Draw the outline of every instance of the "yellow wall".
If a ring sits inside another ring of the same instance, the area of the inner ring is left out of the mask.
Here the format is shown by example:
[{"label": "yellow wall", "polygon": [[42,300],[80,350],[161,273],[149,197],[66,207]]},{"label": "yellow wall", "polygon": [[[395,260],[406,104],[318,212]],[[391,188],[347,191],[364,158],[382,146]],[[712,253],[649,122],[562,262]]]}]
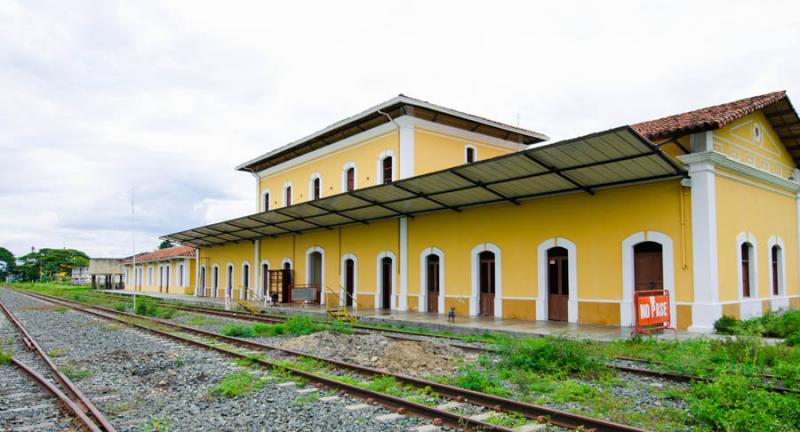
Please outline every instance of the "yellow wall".
[{"label": "yellow wall", "polygon": [[722,176],[731,174],[719,169],[716,184],[718,225],[718,257],[720,301],[738,301],[737,258],[737,236],[743,232],[753,233],[757,242],[756,248],[758,271],[758,295],[752,294],[752,298],[770,296],[769,266],[770,256],[768,249],[768,239],[772,236],[779,236],[784,242],[784,258],[786,265],[786,282],[788,295],[798,295],[797,254],[797,223],[795,198],[784,192],[764,190],[765,185],[749,180],[744,180],[737,176],[733,179]]},{"label": "yellow wall", "polygon": [[[158,292],[174,294],[194,294],[195,263],[193,258],[187,259],[182,258],[153,262],[149,262],[137,265],[143,269],[141,291],[150,292]],[[169,286],[159,286],[159,267],[165,264],[169,264],[170,268],[169,280]],[[129,277],[129,281],[126,289],[132,290],[140,288],[135,285],[134,273],[131,264],[122,264],[123,272],[128,271]],[[185,287],[180,286],[178,267],[179,263],[184,263],[185,281]],[[149,268],[152,268],[152,281],[149,280],[148,276]]]},{"label": "yellow wall", "polygon": [[233,264],[233,277],[232,281],[233,293],[233,298],[239,298],[239,292],[243,282],[242,275],[242,265],[245,261],[250,264],[250,284],[251,290],[254,286],[254,266],[253,262],[255,249],[251,242],[241,242],[237,243],[200,249],[199,262],[201,267],[206,266],[206,296],[213,296],[213,267],[218,265],[219,271],[218,289],[215,297],[224,298],[224,291],[227,285],[227,266],[229,263]]},{"label": "yellow wall", "polygon": [[[399,173],[399,145],[398,134],[395,129],[379,136],[355,143],[341,150],[316,157],[307,161],[267,176],[261,179],[259,197],[269,188],[270,194],[270,209],[275,209],[283,206],[283,185],[289,180],[293,186],[293,204],[301,203],[308,200],[310,196],[310,182],[312,174],[319,173],[322,179],[321,196],[326,197],[343,192],[342,177],[343,168],[349,162],[354,162],[356,166],[356,181],[357,189],[376,185],[378,180],[377,174],[378,158],[384,150],[391,150],[395,156],[395,171],[392,175],[396,178]],[[259,202],[259,209],[263,208]]]},{"label": "yellow wall", "polygon": [[[742,118],[714,132],[714,150],[732,158],[787,179],[792,175],[792,171],[796,166],[791,156],[783,145],[780,139],[762,113],[758,111]],[[759,137],[756,137],[754,132],[756,128],[760,128],[761,132]]]},{"label": "yellow wall", "polygon": [[419,175],[444,169],[450,167],[465,164],[465,148],[468,144],[476,149],[476,156],[478,161],[487,159],[516,151],[515,149],[500,146],[476,140],[468,139],[416,126],[415,131],[414,167],[415,175]]},{"label": "yellow wall", "polygon": [[[409,238],[409,294],[418,294],[420,289],[420,255],[425,248],[436,247],[445,252],[445,295],[469,296],[471,292],[471,250],[483,242],[493,243],[501,249],[502,281],[503,296],[518,297],[530,300],[537,295],[537,246],[544,241],[556,237],[565,238],[576,243],[579,299],[620,300],[622,295],[622,240],[639,231],[658,231],[673,238],[676,300],[680,302],[693,301],[692,280],[688,265],[684,268],[683,263],[691,263],[689,196],[685,193],[685,237],[681,235],[680,212],[681,187],[678,181],[664,182],[599,191],[596,195],[574,194],[527,202],[520,206],[502,205],[465,210],[461,213],[440,213],[410,220],[408,224]],[[603,320],[579,313],[581,322],[619,322],[618,314]],[[468,313],[468,302],[453,302],[459,314]],[[510,304],[515,315],[523,315],[516,305]],[[535,308],[531,300],[527,307]]]}]

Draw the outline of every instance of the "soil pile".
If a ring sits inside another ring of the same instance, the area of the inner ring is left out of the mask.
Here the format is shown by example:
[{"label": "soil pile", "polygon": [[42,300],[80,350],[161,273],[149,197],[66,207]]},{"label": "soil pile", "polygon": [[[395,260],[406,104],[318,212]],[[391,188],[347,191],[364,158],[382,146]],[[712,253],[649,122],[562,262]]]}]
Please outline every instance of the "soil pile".
[{"label": "soil pile", "polygon": [[355,363],[362,365],[413,376],[444,375],[452,374],[457,368],[457,359],[464,359],[465,355],[462,350],[443,343],[439,344],[427,341],[397,341],[378,334],[350,335],[326,331],[303,336],[296,337],[281,343],[280,347],[318,356]]}]

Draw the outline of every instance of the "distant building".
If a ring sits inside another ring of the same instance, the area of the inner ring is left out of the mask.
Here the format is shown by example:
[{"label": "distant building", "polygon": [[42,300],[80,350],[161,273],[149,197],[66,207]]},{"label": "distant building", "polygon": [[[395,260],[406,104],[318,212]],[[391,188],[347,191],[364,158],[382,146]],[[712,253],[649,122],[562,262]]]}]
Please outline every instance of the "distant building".
[{"label": "distant building", "polygon": [[179,246],[170,248],[160,249],[153,252],[136,255],[135,260],[135,272],[133,268],[134,261],[132,257],[125,258],[121,264],[124,280],[130,289],[142,291],[158,292],[178,294],[194,294],[193,282],[195,275],[195,267],[192,263],[196,255],[196,249],[186,246]]},{"label": "distant building", "polygon": [[93,289],[124,289],[124,285],[123,274],[121,266],[122,259],[118,258],[91,258],[88,270],[88,274],[90,278]]},{"label": "distant building", "polygon": [[90,280],[89,269],[88,267],[77,267],[72,269],[70,280],[71,285],[85,285],[89,284]]}]

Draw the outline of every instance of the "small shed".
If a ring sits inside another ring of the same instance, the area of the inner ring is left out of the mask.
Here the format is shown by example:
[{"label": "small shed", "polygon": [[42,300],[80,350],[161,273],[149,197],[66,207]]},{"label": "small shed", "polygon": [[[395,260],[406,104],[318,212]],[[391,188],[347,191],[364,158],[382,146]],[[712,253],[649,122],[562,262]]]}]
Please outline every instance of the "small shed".
[{"label": "small shed", "polygon": [[91,279],[92,288],[97,290],[99,286],[105,289],[124,289],[123,274],[121,264],[122,259],[118,258],[90,258],[88,273]]}]

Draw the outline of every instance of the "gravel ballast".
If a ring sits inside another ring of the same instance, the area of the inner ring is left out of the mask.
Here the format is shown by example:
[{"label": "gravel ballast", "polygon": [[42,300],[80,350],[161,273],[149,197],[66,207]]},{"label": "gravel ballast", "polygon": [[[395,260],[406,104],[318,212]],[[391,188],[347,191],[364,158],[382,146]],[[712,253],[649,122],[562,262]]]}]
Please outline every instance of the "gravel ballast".
[{"label": "gravel ballast", "polygon": [[[375,417],[391,413],[377,405],[351,411],[344,407],[362,404],[361,400],[344,397],[328,402],[297,392],[295,385],[283,386],[266,372],[242,368],[219,354],[184,345],[75,311],[49,307],[47,303],[0,288],[0,301],[10,308],[46,351],[58,353],[54,360],[76,383],[120,431],[144,430],[148,423],[160,422],[169,425],[171,431],[372,431],[409,431],[428,422],[410,416],[383,422]],[[227,375],[248,370],[258,377],[270,381],[262,387],[242,397],[228,398],[211,396],[209,391]],[[323,391],[320,397],[331,396]]]}]

